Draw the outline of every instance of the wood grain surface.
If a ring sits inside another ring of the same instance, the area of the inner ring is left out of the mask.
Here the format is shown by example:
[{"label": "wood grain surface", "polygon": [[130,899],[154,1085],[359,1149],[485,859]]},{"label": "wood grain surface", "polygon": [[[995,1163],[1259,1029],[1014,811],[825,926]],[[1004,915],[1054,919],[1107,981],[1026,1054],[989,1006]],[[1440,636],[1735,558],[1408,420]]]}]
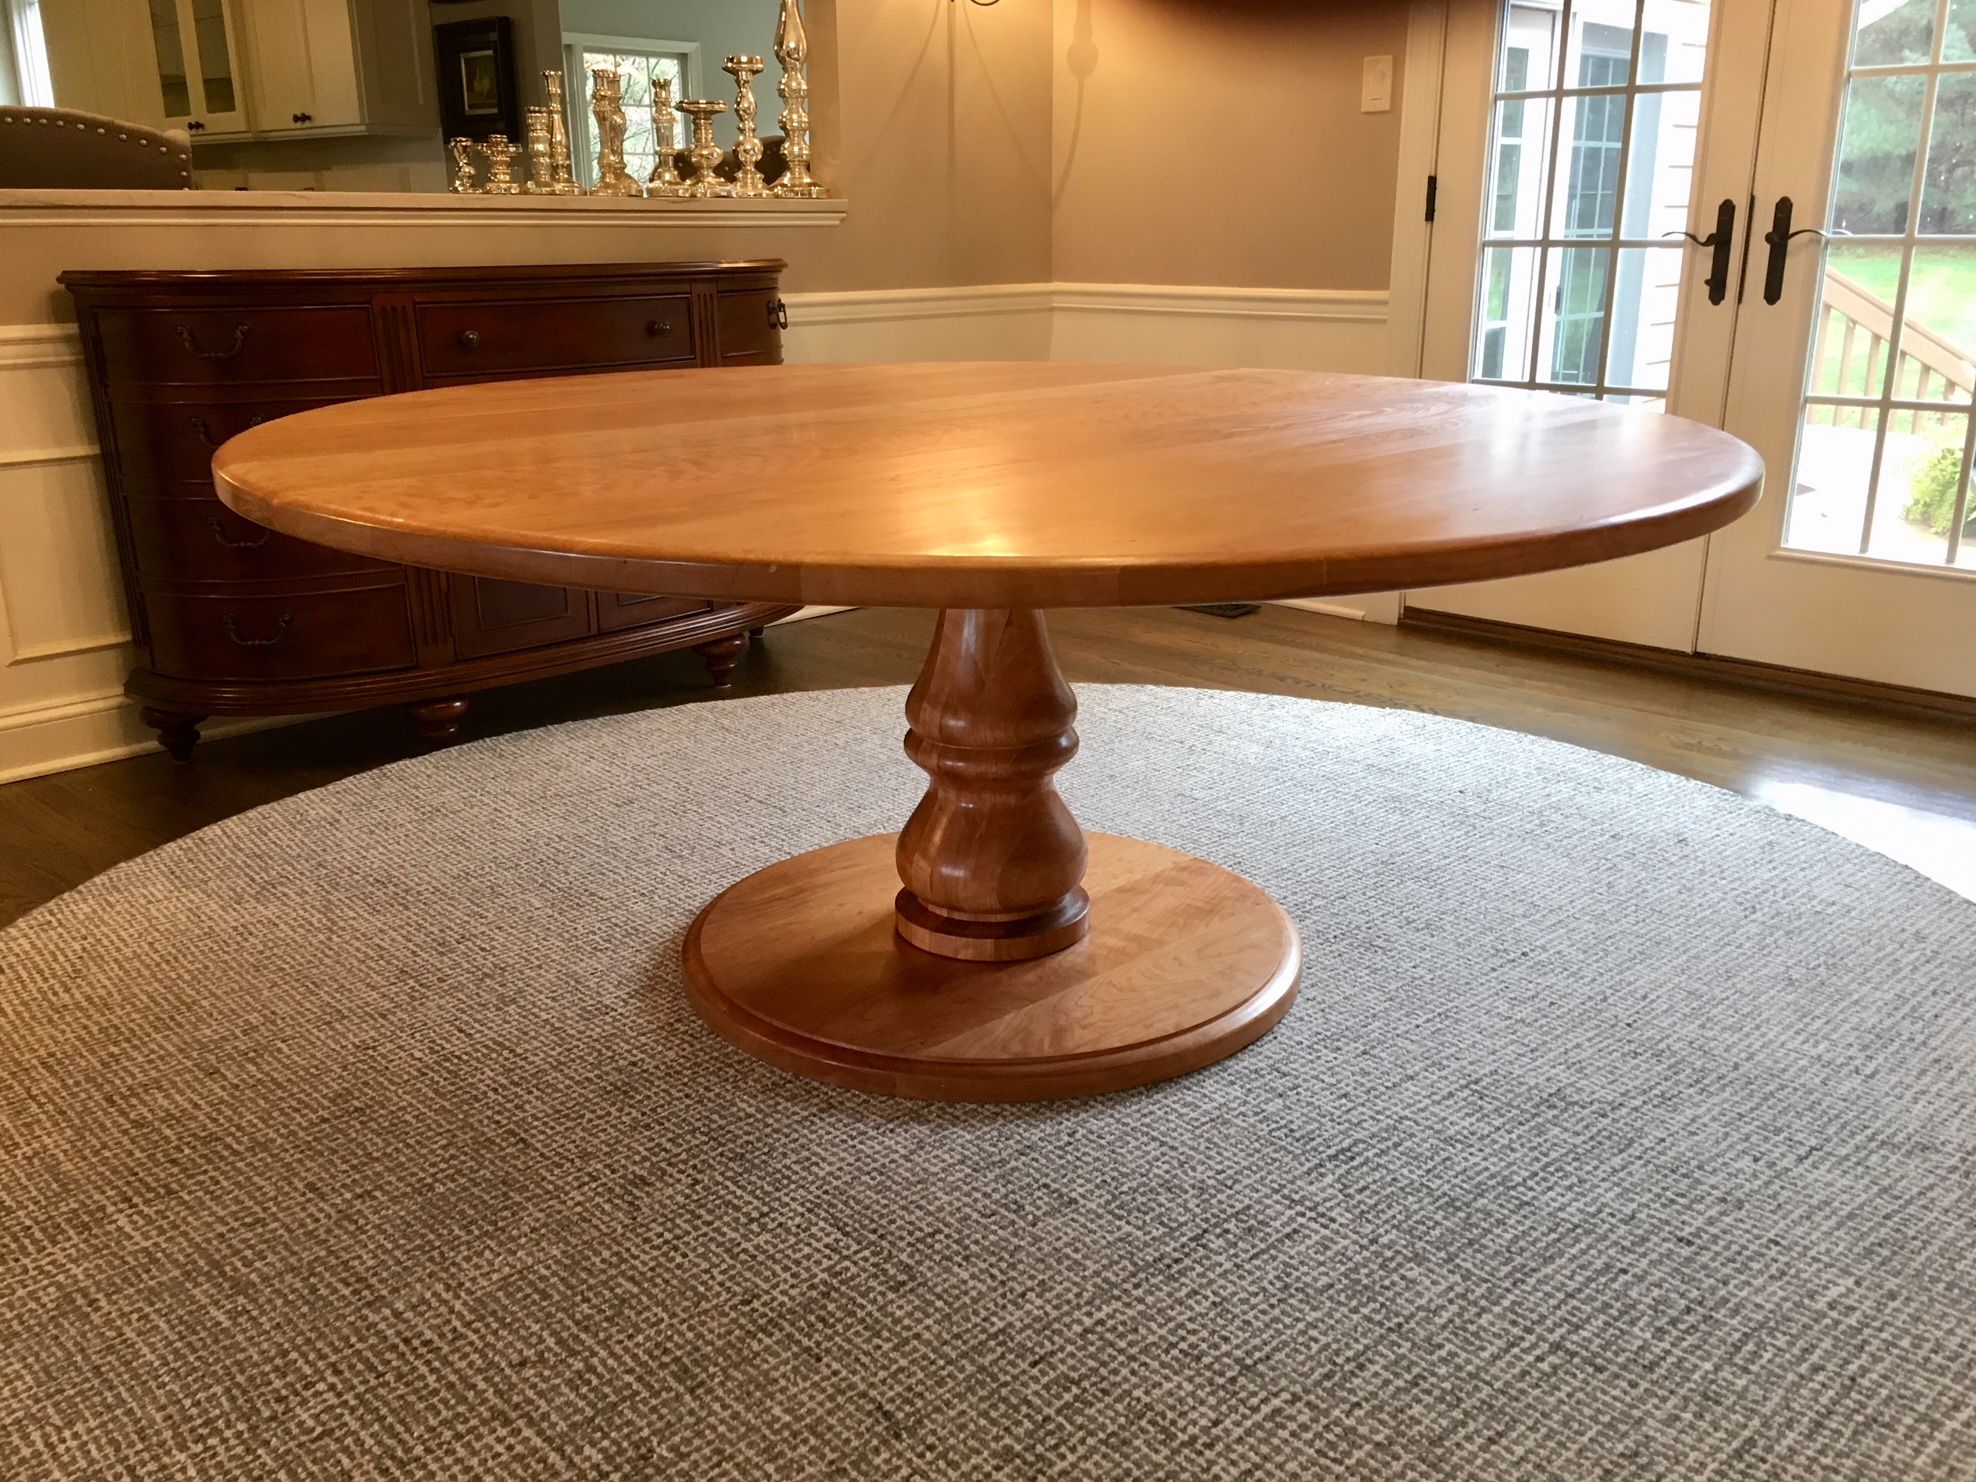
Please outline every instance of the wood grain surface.
[{"label": "wood grain surface", "polygon": [[989,964],[933,955],[900,942],[891,905],[896,836],[868,836],[800,855],[746,877],[714,900],[691,925],[684,949],[685,976],[694,1007],[723,1037],[762,1060],[815,1079],[876,1093],[952,1101],[1015,1101],[1087,1095],[1141,1085],[1200,1069],[1254,1042],[1280,1021],[1298,992],[1302,943],[1288,916],[1259,888],[1217,865],[1154,843],[1093,833],[1086,884],[1091,897],[1092,932],[1069,948],[1031,961]]},{"label": "wood grain surface", "polygon": [[1085,836],[1052,783],[1053,776],[1078,750],[1075,698],[1057,666],[1041,614],[1032,609],[949,609],[940,614],[925,665],[907,700],[906,753],[929,776],[929,787],[899,836],[897,924],[900,937],[926,952],[975,961],[1013,961],[1048,955],[1086,935],[1089,898],[1080,885],[1086,864]]},{"label": "wood grain surface", "polygon": [[1304,372],[1032,363],[946,363],[657,371],[474,385],[319,408],[245,431],[213,460],[219,496],[239,513],[284,533],[374,557],[489,576],[593,588],[826,604],[975,607],[1126,606],[1321,595],[1465,581],[1585,564],[1679,542],[1725,525],[1755,503],[1763,472],[1756,453],[1729,435],[1682,419],[1546,393]]}]

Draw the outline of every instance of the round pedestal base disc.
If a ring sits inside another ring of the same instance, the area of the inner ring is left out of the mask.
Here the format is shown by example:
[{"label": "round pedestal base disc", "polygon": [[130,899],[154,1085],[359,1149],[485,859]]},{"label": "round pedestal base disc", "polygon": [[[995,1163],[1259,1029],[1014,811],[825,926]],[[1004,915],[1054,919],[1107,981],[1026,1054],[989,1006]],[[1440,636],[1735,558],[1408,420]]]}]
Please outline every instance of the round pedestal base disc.
[{"label": "round pedestal base disc", "polygon": [[936,956],[906,943],[895,931],[895,834],[850,840],[777,863],[733,885],[705,908],[687,934],[683,962],[689,994],[700,1016],[733,1044],[783,1069],[844,1087],[948,1102],[1042,1100],[1103,1093],[1173,1077],[1204,1067],[1257,1040],[1280,1020],[1297,993],[1302,945],[1289,917],[1260,889],[1227,870],[1162,845],[1093,833],[1085,886],[1091,898],[1089,935],[1059,953],[1016,963],[967,962]]}]

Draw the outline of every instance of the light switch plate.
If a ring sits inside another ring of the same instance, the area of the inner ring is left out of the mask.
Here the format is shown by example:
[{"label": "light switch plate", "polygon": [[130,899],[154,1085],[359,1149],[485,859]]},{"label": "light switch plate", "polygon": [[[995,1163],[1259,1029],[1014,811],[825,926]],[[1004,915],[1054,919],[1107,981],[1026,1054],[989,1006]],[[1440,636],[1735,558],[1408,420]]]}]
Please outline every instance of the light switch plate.
[{"label": "light switch plate", "polygon": [[1393,59],[1391,55],[1366,56],[1363,63],[1362,80],[1361,113],[1388,112],[1392,107]]}]

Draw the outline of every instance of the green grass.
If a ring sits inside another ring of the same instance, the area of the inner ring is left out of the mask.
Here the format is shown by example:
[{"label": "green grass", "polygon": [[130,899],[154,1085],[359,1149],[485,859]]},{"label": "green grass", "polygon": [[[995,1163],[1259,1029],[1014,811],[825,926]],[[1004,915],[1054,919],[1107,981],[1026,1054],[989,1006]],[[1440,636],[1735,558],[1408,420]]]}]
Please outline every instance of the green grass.
[{"label": "green grass", "polygon": [[[1976,358],[1976,242],[1937,246],[1925,245],[1916,249],[1906,316]],[[1832,243],[1828,265],[1892,305],[1898,290],[1901,248],[1891,244],[1848,244],[1842,240]]]}]

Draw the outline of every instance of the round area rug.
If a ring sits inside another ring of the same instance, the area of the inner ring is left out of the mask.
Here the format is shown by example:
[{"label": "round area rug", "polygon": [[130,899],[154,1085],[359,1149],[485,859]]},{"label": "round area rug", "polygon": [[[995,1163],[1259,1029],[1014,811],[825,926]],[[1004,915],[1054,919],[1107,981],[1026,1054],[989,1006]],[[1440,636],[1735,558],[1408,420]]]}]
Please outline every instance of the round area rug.
[{"label": "round area rug", "polygon": [[1197,1076],[1103,1099],[1012,1107],[944,1106],[841,1092],[779,1073],[730,1049],[688,1011],[676,961],[687,922],[721,886],[784,855],[901,823],[923,780],[899,753],[901,690],[834,692],[694,705],[499,738],[384,768],[231,820],[121,867],[0,933],[0,1477],[228,1477],[1129,1478],[1964,1478],[1976,1473],[1976,906],[1842,839],[1709,787],[1552,742],[1415,714],[1217,692],[1085,686],[1082,755],[1060,779],[1083,824],[1197,851],[1271,890],[1306,934],[1304,993],[1276,1033]]}]

